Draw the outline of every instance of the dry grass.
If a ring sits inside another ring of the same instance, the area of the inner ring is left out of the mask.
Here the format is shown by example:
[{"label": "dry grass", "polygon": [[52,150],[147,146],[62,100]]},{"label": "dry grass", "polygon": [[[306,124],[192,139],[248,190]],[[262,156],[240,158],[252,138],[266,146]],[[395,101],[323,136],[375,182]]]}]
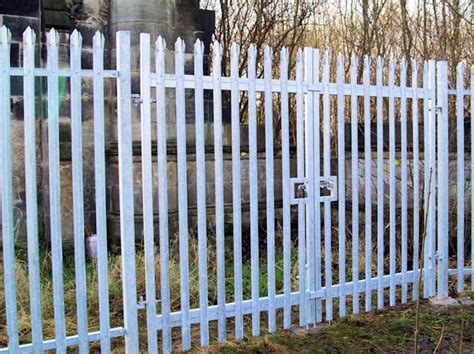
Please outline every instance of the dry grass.
[{"label": "dry grass", "polygon": [[[31,343],[31,327],[28,270],[28,265],[25,255],[19,253],[16,264],[16,276],[18,307],[18,324],[21,343]],[[54,314],[51,258],[49,253],[41,254],[41,297],[43,321],[43,333],[44,339],[54,339]],[[121,255],[109,255],[109,293],[110,319],[112,327],[123,326],[123,319],[121,265]],[[64,279],[64,298],[67,335],[77,335],[76,290],[74,268],[74,263],[72,259],[65,259],[63,271]],[[95,260],[89,260],[86,265],[87,283],[88,322],[90,331],[95,331],[99,329],[99,301],[97,265]],[[169,260],[171,306],[174,311],[180,309],[180,287],[179,244],[176,238],[170,245],[170,262]],[[199,281],[197,239],[192,234],[189,240],[189,283],[191,308],[198,307],[199,303]],[[216,262],[215,243],[211,236],[208,246],[208,268],[209,304],[217,304]],[[137,299],[141,296],[146,297],[144,250],[138,246],[136,260],[137,290]],[[225,245],[229,247],[226,251],[226,292],[228,301],[233,301],[233,261],[231,240],[227,240]],[[4,282],[0,282],[0,347],[7,346],[7,339]],[[261,244],[260,261],[260,294],[265,297],[267,290],[266,255]],[[251,289],[251,273],[250,260],[246,257],[243,261],[243,277],[244,297],[249,298]],[[281,290],[283,285],[283,260],[281,255],[277,250],[276,273],[276,281],[277,289]],[[139,311],[139,319],[141,343],[146,347],[146,322],[145,311]],[[155,262],[157,298],[161,298],[159,281],[160,267],[159,250],[155,249]],[[293,250],[292,269],[292,274],[294,289],[297,285],[297,267],[296,250]],[[118,351],[121,346],[122,339],[114,339],[113,344]],[[90,349],[99,349],[98,343],[93,343]],[[3,279],[3,262],[0,266],[0,275]],[[180,333],[175,330],[177,339]],[[159,314],[160,308],[158,303],[157,310]]]}]

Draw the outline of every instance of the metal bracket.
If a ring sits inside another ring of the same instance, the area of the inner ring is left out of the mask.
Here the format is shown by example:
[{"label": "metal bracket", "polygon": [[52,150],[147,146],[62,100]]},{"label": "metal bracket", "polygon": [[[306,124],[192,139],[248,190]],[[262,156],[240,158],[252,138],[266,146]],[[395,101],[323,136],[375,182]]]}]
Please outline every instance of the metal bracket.
[{"label": "metal bracket", "polygon": [[132,103],[137,106],[143,103],[143,99],[142,101],[140,94],[133,94],[131,95],[132,99]]},{"label": "metal bracket", "polygon": [[321,299],[325,298],[321,295],[321,292],[311,291],[307,291],[308,297],[308,299]]},{"label": "metal bracket", "polygon": [[319,181],[319,187],[329,191],[329,195],[320,195],[320,201],[323,202],[327,202],[336,201],[337,199],[337,191],[338,193],[337,184],[337,176],[331,176],[327,177],[320,177]]},{"label": "metal bracket", "polygon": [[306,178],[290,178],[290,182],[291,200],[289,204],[294,205],[306,204],[309,200],[309,192],[308,194],[309,186],[309,180]]},{"label": "metal bracket", "polygon": [[[290,178],[291,202],[292,205],[297,205],[304,204],[308,203],[309,199],[309,178]],[[329,202],[336,201],[338,193],[337,184],[337,176],[331,176],[327,177],[319,177],[319,188],[324,190],[329,191],[329,194],[322,195],[320,191],[320,202]]]},{"label": "metal bracket", "polygon": [[[142,297],[141,295],[137,304],[137,308],[138,310],[142,310],[146,309],[148,305],[148,301],[144,299],[143,295]],[[155,304],[160,303],[160,301],[161,300],[157,299],[155,300]]]},{"label": "metal bracket", "polygon": [[[143,100],[140,95],[141,94],[133,94],[131,95],[132,99],[132,103],[136,106],[140,106],[139,105],[143,104]],[[153,104],[157,103],[157,100],[152,98],[150,98],[150,103]]]}]

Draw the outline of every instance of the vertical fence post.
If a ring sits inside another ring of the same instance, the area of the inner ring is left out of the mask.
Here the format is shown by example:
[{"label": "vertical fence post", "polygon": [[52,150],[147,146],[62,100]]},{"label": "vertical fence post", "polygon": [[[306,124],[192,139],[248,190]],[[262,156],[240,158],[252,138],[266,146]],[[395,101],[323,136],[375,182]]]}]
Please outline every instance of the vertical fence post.
[{"label": "vertical fence post", "polygon": [[70,38],[70,60],[71,74],[70,83],[71,105],[71,128],[73,183],[73,202],[74,224],[74,241],[76,288],[77,318],[79,342],[79,351],[82,353],[88,353],[88,346],[87,295],[85,253],[84,224],[84,202],[83,169],[82,116],[81,95],[81,63],[82,35],[75,29]]},{"label": "vertical fence post", "polygon": [[429,153],[430,184],[429,189],[430,189],[428,214],[429,215],[427,224],[428,232],[428,239],[427,241],[429,245],[428,250],[429,271],[428,280],[429,296],[435,296],[436,278],[435,261],[436,245],[436,239],[435,235],[436,231],[436,197],[437,193],[436,184],[437,169],[436,162],[437,158],[436,153],[436,74],[436,63],[433,59],[428,62],[428,73],[429,101],[428,105],[429,109],[429,123],[428,125]]},{"label": "vertical fence post", "polygon": [[10,102],[10,51],[11,33],[4,25],[0,30],[0,132],[1,136],[0,143],[0,176],[1,190],[2,232],[5,294],[8,341],[9,349],[14,351],[18,346],[18,335],[17,312],[16,294],[14,240],[13,219],[12,192],[11,121]]},{"label": "vertical fence post", "polygon": [[[296,65],[296,80],[297,84],[296,101],[296,118],[297,134],[296,138],[297,152],[297,178],[304,178],[304,161],[304,111],[303,74],[304,64],[303,51],[300,49],[297,54]],[[305,236],[305,204],[298,204],[298,245],[299,291],[299,323],[301,327],[307,326],[307,319],[306,274],[306,241]]]},{"label": "vertical fence post", "polygon": [[456,69],[456,111],[457,153],[457,224],[457,291],[460,293],[464,292],[464,244],[465,222],[465,170],[464,125],[464,97],[463,93],[464,87],[464,63],[459,63]]},{"label": "vertical fence post", "polygon": [[252,309],[252,335],[256,336],[260,335],[260,331],[259,284],[259,241],[258,226],[259,222],[258,217],[258,177],[257,154],[257,114],[256,91],[256,62],[257,50],[255,46],[251,45],[248,50],[248,67],[249,89],[248,93],[249,137],[249,172],[250,212],[250,228],[251,250],[251,265],[252,271],[251,275]]},{"label": "vertical fence post", "polygon": [[127,353],[138,353],[138,329],[136,296],[135,251],[134,206],[133,181],[132,127],[131,122],[131,85],[130,62],[130,31],[119,31],[116,38],[118,79],[117,84],[117,108],[118,130],[119,176],[120,214],[122,269],[123,295],[125,338],[125,349]]},{"label": "vertical fence post", "polygon": [[28,27],[23,34],[23,47],[24,63],[23,82],[24,102],[25,166],[25,176],[27,223],[28,263],[29,283],[33,350],[40,352],[43,348],[41,299],[39,255],[37,190],[36,145],[35,84],[34,70],[35,64],[35,49],[36,35],[32,29]]},{"label": "vertical fence post", "polygon": [[157,103],[156,118],[157,116],[157,155],[159,176],[158,185],[159,219],[160,265],[161,307],[161,311],[163,320],[162,337],[162,349],[164,353],[171,353],[171,329],[170,314],[171,310],[170,306],[169,271],[169,242],[168,197],[167,155],[166,112],[166,91],[164,81],[165,81],[166,61],[166,41],[160,36],[155,43],[155,54],[157,81],[156,95]]},{"label": "vertical fence post", "polygon": [[424,120],[426,127],[425,131],[426,135],[425,140],[426,146],[424,150],[426,155],[425,160],[426,167],[425,178],[424,206],[427,214],[426,223],[426,236],[424,242],[424,261],[423,263],[424,273],[423,277],[424,281],[424,286],[423,293],[424,297],[429,297],[434,295],[435,287],[435,243],[436,243],[434,234],[436,229],[435,220],[436,222],[436,203],[435,205],[436,195],[435,183],[436,175],[436,131],[435,108],[435,81],[436,65],[435,61],[429,60],[425,65],[424,70],[426,71],[424,81],[425,90],[424,95],[425,115]]},{"label": "vertical fence post", "polygon": [[48,118],[48,150],[49,172],[49,189],[51,241],[54,310],[56,345],[56,349],[58,353],[66,353],[66,331],[64,305],[63,255],[62,246],[61,198],[60,179],[60,149],[59,126],[59,88],[58,65],[59,34],[52,28],[47,35],[47,64]]},{"label": "vertical fence post", "polygon": [[145,33],[140,33],[140,78],[141,114],[142,172],[143,184],[142,188],[143,198],[143,229],[145,252],[146,287],[147,315],[147,330],[148,352],[157,352],[156,305],[156,295],[155,258],[154,249],[155,245],[154,238],[153,211],[153,193],[152,188],[153,178],[151,132],[151,108],[150,85],[150,35]]},{"label": "vertical fence post", "polygon": [[99,301],[100,339],[101,351],[105,353],[110,352],[110,331],[108,273],[107,238],[107,227],[106,222],[107,218],[106,197],[105,139],[104,114],[104,72],[103,67],[105,40],[103,34],[97,31],[93,38],[93,67],[94,73],[93,84],[94,102],[93,100],[94,118],[94,154],[96,219],[97,247],[97,258]]},{"label": "vertical fence post", "polygon": [[225,252],[224,217],[224,187],[223,176],[224,172],[223,167],[222,107],[221,72],[222,50],[221,46],[218,42],[214,42],[213,51],[213,106],[214,128],[214,160],[215,182],[216,238],[217,285],[218,340],[220,344],[226,339],[225,290]]},{"label": "vertical fence post", "polygon": [[[315,189],[314,162],[315,156],[313,129],[313,116],[314,112],[313,107],[314,100],[313,93],[307,93],[305,97],[304,129],[305,133],[305,155],[304,153],[305,161],[306,176],[309,182],[308,191],[309,202],[306,208],[307,269],[307,290],[311,292],[315,291],[315,269],[316,265],[315,258],[315,219],[314,221],[316,207],[314,198],[316,187]],[[311,48],[304,48],[304,80],[306,84],[312,84],[313,80],[315,60],[315,50]],[[316,311],[315,304],[312,300],[307,305],[307,324],[314,324]],[[319,204],[317,206],[319,211]]]},{"label": "vertical fence post", "polygon": [[448,140],[449,136],[448,111],[448,69],[447,62],[443,61],[437,63],[437,102],[438,120],[437,124],[438,128],[438,149],[437,153],[438,159],[438,177],[437,182],[438,196],[437,200],[438,222],[438,246],[437,250],[438,262],[438,281],[437,296],[443,297],[448,295],[448,273],[449,219],[449,149]]}]

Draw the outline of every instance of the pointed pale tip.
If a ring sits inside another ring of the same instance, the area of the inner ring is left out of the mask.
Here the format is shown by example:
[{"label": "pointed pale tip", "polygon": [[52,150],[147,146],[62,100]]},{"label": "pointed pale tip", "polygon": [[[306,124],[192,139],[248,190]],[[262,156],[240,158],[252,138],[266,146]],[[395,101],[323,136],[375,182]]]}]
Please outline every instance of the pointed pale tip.
[{"label": "pointed pale tip", "polygon": [[264,54],[267,59],[270,59],[273,55],[273,51],[272,47],[271,47],[267,45],[266,45],[264,49]]},{"label": "pointed pale tip", "polygon": [[156,48],[160,51],[164,51],[166,48],[166,42],[164,38],[160,35],[157,39],[155,43]]},{"label": "pointed pale tip", "polygon": [[213,42],[212,49],[213,58],[217,59],[221,57],[221,47],[220,43],[216,40]]},{"label": "pointed pale tip", "polygon": [[23,33],[23,42],[28,45],[34,44],[36,39],[36,35],[34,31],[34,29],[33,31],[29,25]]},{"label": "pointed pale tip", "polygon": [[197,54],[203,54],[204,48],[204,44],[199,38],[195,40],[194,47],[194,53]]},{"label": "pointed pale tip", "polygon": [[0,28],[0,44],[9,44],[11,41],[11,33],[9,29],[4,25]]},{"label": "pointed pale tip", "polygon": [[76,46],[78,46],[82,44],[82,36],[78,30],[76,29],[75,28],[70,37],[70,41],[71,45]]},{"label": "pointed pale tip", "polygon": [[93,44],[94,46],[103,47],[105,43],[105,38],[103,34],[99,31],[96,31],[93,37]]},{"label": "pointed pale tip", "polygon": [[231,47],[231,53],[234,55],[239,55],[240,51],[240,48],[236,42],[232,42]]},{"label": "pointed pale tip", "polygon": [[175,50],[179,52],[184,52],[185,50],[185,45],[184,40],[181,39],[181,37],[178,37],[175,43]]},{"label": "pointed pale tip", "polygon": [[256,58],[256,55],[257,51],[256,46],[252,43],[251,45],[250,43],[248,50],[248,54],[249,58],[254,59]]},{"label": "pointed pale tip", "polygon": [[357,55],[354,53],[352,53],[351,56],[351,63],[352,65],[356,65],[357,61]]},{"label": "pointed pale tip", "polygon": [[58,45],[59,43],[60,37],[59,39],[59,34],[53,27],[47,34],[47,43],[50,45]]}]

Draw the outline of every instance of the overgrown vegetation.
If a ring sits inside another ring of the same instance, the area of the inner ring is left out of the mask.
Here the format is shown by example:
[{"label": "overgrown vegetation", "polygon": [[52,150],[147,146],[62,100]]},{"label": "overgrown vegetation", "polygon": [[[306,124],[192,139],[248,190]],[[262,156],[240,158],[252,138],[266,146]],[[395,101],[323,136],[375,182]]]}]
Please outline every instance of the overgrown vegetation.
[{"label": "overgrown vegetation", "polygon": [[[31,343],[31,330],[30,307],[27,261],[23,255],[18,255],[16,265],[19,334],[21,343]],[[49,253],[44,253],[41,257],[40,265],[41,275],[41,297],[43,320],[43,333],[44,339],[54,339],[54,315],[51,258]],[[118,327],[123,325],[123,320],[121,264],[121,256],[111,254],[109,258],[109,298],[111,327]],[[67,335],[77,335],[77,326],[74,260],[66,260],[63,267],[64,281],[64,293],[66,324]],[[95,261],[88,261],[86,267],[87,283],[88,318],[90,331],[95,331],[99,329],[99,298],[97,265]],[[171,306],[173,311],[178,311],[180,307],[180,281],[179,258],[179,244],[177,238],[171,242],[169,269],[170,273],[170,282]],[[189,242],[189,272],[190,298],[191,308],[199,307],[199,280],[197,238],[192,233]],[[211,236],[208,248],[208,270],[209,304],[217,304],[216,255],[215,245]],[[231,242],[225,242],[230,247],[226,251],[226,287],[227,301],[233,302],[234,275],[233,260]],[[136,272],[137,278],[137,299],[141,296],[146,297],[145,282],[145,267],[143,250],[139,247],[136,258],[137,262]],[[4,284],[0,281],[0,347],[7,346],[7,336]],[[242,271],[244,298],[251,298],[251,271],[250,260],[245,252]],[[260,272],[259,287],[261,296],[267,295],[267,277],[266,254],[260,257]],[[277,291],[281,291],[283,287],[283,255],[277,250],[276,257],[276,283]],[[145,311],[139,311],[141,345],[146,346],[146,324]],[[292,282],[295,289],[297,285],[297,252],[292,250],[292,262],[295,266],[292,270]],[[155,253],[157,280],[160,272],[159,249]],[[116,347],[120,349],[121,339],[112,340]],[[0,277],[3,277],[3,262],[0,262]],[[160,287],[157,281],[157,299],[160,299]],[[176,331],[177,339],[180,331]],[[94,347],[99,348],[98,342]]]}]

